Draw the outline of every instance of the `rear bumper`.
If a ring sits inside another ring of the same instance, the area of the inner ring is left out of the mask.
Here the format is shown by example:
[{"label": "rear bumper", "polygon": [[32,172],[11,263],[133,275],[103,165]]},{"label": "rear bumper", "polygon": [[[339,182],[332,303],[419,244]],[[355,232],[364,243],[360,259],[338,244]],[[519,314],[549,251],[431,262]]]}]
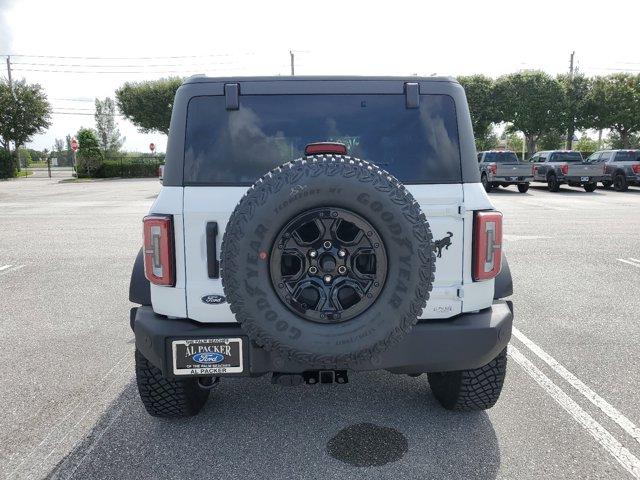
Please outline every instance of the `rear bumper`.
[{"label": "rear bumper", "polygon": [[[383,353],[375,360],[356,365],[351,370],[374,370],[385,369],[397,373],[416,373],[470,369],[485,365],[502,351],[510,341],[513,316],[512,303],[502,300],[495,300],[492,307],[476,313],[463,314],[445,321],[420,322],[399,343]],[[204,324],[185,319],[171,319],[154,313],[151,307],[132,308],[131,319],[137,349],[167,377],[173,378],[171,341],[198,338],[241,337],[245,339],[243,343],[245,371],[234,376],[257,376],[272,372],[300,373],[311,370],[323,370],[321,366],[301,364],[283,358],[276,353],[269,352],[249,341],[239,324]]]},{"label": "rear bumper", "polygon": [[588,182],[580,180],[584,177],[578,176],[568,176],[558,177],[558,181],[568,183],[591,183],[600,182],[608,180],[608,177],[603,175],[596,176],[592,176],[586,175],[589,179]]},{"label": "rear bumper", "polygon": [[489,178],[489,182],[504,183],[514,184],[523,183],[529,183],[533,181],[533,176],[495,176],[491,175]]}]

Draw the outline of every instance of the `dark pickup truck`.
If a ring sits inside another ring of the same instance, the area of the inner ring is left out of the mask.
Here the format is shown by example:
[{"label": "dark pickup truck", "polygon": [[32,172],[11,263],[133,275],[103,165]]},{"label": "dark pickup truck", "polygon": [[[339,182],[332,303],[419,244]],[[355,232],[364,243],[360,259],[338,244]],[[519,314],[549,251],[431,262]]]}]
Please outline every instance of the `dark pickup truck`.
[{"label": "dark pickup truck", "polygon": [[533,171],[534,181],[547,183],[549,191],[554,192],[558,192],[562,184],[567,184],[570,186],[582,186],[587,192],[591,192],[595,191],[598,182],[606,181],[603,165],[591,162],[585,162],[580,152],[567,150],[555,150],[553,151],[541,151],[532,156],[529,161],[533,164]]}]

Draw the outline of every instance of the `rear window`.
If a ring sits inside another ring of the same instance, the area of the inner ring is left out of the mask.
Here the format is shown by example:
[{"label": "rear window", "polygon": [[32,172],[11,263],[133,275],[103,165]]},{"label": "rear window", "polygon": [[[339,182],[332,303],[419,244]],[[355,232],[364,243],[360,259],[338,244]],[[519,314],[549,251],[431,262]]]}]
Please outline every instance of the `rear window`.
[{"label": "rear window", "polygon": [[485,154],[485,162],[504,163],[516,163],[520,161],[514,152],[489,152]]},{"label": "rear window", "polygon": [[550,162],[582,162],[583,158],[580,152],[557,152],[553,153]]},{"label": "rear window", "polygon": [[226,111],[224,96],[207,96],[191,98],[188,108],[185,145],[184,180],[186,185],[250,185],[272,168],[302,156],[305,145],[315,142],[341,142],[347,146],[349,154],[372,162],[387,170],[404,183],[461,183],[461,166],[455,105],[453,99],[446,95],[421,95],[419,108],[407,109],[405,95],[241,95],[239,110]]},{"label": "rear window", "polygon": [[640,153],[639,149],[634,151],[621,151],[617,152],[615,159],[615,161],[640,161]]}]

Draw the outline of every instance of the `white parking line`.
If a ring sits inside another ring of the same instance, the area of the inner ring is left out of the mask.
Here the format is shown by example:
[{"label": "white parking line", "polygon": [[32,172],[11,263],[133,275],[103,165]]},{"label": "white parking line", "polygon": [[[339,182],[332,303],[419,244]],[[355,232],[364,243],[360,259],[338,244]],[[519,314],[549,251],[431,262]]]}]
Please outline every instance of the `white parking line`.
[{"label": "white parking line", "polygon": [[640,264],[640,259],[638,259],[630,257],[629,260],[636,262]]},{"label": "white parking line", "polygon": [[5,265],[1,267],[0,268],[0,275],[5,275],[5,274],[19,270],[24,267],[26,266],[24,265]]},{"label": "white parking line", "polygon": [[617,259],[617,260],[627,264],[631,265],[635,267],[640,268],[640,263],[637,264],[631,261],[624,259]]},{"label": "white parking line", "polygon": [[519,340],[558,374],[586,398],[603,412],[616,423],[628,434],[638,442],[640,443],[640,429],[630,420],[614,407],[596,393],[573,374],[520,331],[513,326],[513,335]]},{"label": "white parking line", "polygon": [[602,447],[606,450],[636,479],[640,479],[640,460],[619,442],[599,423],[584,410],[539,369],[532,363],[513,345],[509,345],[508,350],[509,356],[519,364],[548,394],[598,441]]}]

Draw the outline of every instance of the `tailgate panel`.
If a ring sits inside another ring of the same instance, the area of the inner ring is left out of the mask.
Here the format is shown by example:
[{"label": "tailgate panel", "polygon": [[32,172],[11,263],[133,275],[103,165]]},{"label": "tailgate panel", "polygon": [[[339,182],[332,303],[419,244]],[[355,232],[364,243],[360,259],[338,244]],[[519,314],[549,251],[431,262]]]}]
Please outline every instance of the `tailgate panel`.
[{"label": "tailgate panel", "polygon": [[519,163],[517,164],[497,164],[497,172],[495,176],[505,177],[526,176],[532,176],[532,169],[530,164],[525,164]]},{"label": "tailgate panel", "polygon": [[604,172],[604,164],[569,164],[567,176],[574,176],[578,177],[589,176],[602,176]]},{"label": "tailgate panel", "polygon": [[[225,228],[231,214],[246,190],[246,187],[184,187],[184,222],[187,314],[189,318],[202,322],[220,323],[235,322],[235,318],[227,303],[211,304],[203,302],[203,297],[210,295],[224,295],[221,279],[209,279],[207,269],[206,224],[214,221],[218,223],[217,251],[219,256]],[[460,184],[452,185],[429,185],[407,186],[421,206],[430,223],[434,239],[437,244],[436,272],[433,291],[422,318],[447,318],[462,312],[462,302],[457,295],[462,282],[464,221],[458,209],[463,202],[463,190]]]}]

